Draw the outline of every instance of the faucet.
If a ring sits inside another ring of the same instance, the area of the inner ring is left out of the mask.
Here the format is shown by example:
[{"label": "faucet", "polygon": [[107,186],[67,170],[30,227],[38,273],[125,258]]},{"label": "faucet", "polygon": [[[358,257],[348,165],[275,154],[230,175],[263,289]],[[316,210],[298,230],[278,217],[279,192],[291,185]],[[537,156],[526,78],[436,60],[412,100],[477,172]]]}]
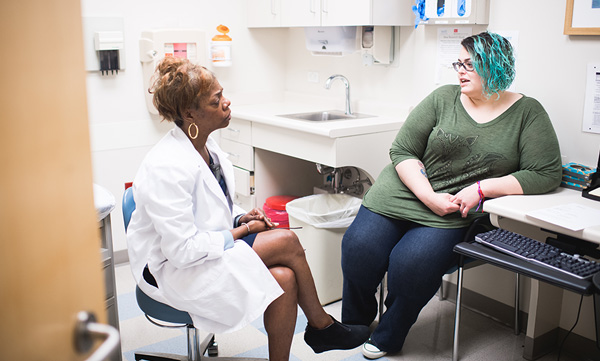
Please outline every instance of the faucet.
[{"label": "faucet", "polygon": [[345,93],[346,99],[345,114],[348,115],[352,115],[352,113],[350,103],[350,85],[348,80],[345,76],[338,74],[336,74],[331,76],[327,79],[325,83],[325,87],[326,89],[330,89],[331,84],[335,79],[339,79],[343,81],[345,86]]}]

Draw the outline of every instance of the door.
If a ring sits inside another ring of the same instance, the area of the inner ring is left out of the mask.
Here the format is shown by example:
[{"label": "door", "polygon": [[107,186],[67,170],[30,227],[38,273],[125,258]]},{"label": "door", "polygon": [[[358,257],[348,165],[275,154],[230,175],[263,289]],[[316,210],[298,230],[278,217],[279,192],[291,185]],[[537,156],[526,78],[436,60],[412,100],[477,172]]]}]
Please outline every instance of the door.
[{"label": "door", "polygon": [[0,175],[0,288],[0,357],[4,360],[81,360],[88,356],[79,354],[74,348],[74,332],[78,311],[93,311],[101,324],[106,322],[100,251],[100,241],[92,194],[92,174],[84,67],[80,0],[21,0],[3,1],[0,7],[0,41],[2,45],[0,64]]}]

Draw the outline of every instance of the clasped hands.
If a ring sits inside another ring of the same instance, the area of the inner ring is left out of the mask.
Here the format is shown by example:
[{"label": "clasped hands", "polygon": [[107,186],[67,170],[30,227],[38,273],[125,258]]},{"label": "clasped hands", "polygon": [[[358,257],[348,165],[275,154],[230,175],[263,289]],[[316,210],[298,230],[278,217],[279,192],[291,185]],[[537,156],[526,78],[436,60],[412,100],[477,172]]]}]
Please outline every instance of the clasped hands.
[{"label": "clasped hands", "polygon": [[278,224],[271,221],[271,219],[266,216],[261,209],[255,208],[250,211],[242,216],[239,220],[239,224],[245,223],[248,227],[249,233],[257,233],[275,228]]},{"label": "clasped hands", "polygon": [[478,191],[478,184],[473,184],[463,189],[454,195],[447,193],[434,193],[425,204],[437,215],[442,216],[455,212],[459,212],[462,218],[466,218],[470,209],[477,206],[479,204],[480,198]]}]

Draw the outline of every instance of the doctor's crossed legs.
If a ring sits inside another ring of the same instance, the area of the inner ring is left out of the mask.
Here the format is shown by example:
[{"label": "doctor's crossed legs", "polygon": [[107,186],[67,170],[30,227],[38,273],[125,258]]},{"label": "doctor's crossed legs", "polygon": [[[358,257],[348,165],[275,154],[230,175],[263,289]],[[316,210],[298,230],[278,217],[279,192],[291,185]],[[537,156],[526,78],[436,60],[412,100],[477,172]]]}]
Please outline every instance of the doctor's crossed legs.
[{"label": "doctor's crossed legs", "polygon": [[[292,231],[275,229],[257,234],[252,247],[284,290],[284,294],[270,304],[264,315],[264,322],[269,338],[269,355],[288,353],[285,357],[289,357],[289,351],[295,327],[297,304],[301,307],[308,320],[304,338],[307,344],[317,353],[335,349],[351,349],[359,346],[367,340],[370,332],[367,326],[353,326],[340,323],[325,312],[318,298],[313,278],[305,256],[305,252],[296,234]],[[255,226],[264,227],[250,222],[251,231]]]}]

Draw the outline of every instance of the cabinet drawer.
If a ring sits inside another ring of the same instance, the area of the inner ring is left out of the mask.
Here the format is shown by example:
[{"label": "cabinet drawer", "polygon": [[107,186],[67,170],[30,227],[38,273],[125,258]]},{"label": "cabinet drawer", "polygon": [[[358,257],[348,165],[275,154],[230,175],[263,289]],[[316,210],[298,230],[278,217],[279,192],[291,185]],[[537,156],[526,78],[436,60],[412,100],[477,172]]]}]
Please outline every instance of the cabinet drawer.
[{"label": "cabinet drawer", "polygon": [[254,164],[253,149],[250,145],[244,144],[226,139],[221,138],[221,144],[220,144],[223,151],[228,154],[228,158],[233,164],[233,165],[250,171],[254,171]]},{"label": "cabinet drawer", "polygon": [[251,122],[246,120],[232,118],[228,127],[220,131],[221,138],[223,138],[243,143],[249,145],[251,144]]},{"label": "cabinet drawer", "polygon": [[249,196],[254,193],[254,177],[253,172],[240,168],[234,167],[235,191],[235,193],[245,196]]},{"label": "cabinet drawer", "polygon": [[256,195],[244,196],[237,193],[236,192],[233,202],[244,210],[249,211],[254,208],[256,207]]}]

